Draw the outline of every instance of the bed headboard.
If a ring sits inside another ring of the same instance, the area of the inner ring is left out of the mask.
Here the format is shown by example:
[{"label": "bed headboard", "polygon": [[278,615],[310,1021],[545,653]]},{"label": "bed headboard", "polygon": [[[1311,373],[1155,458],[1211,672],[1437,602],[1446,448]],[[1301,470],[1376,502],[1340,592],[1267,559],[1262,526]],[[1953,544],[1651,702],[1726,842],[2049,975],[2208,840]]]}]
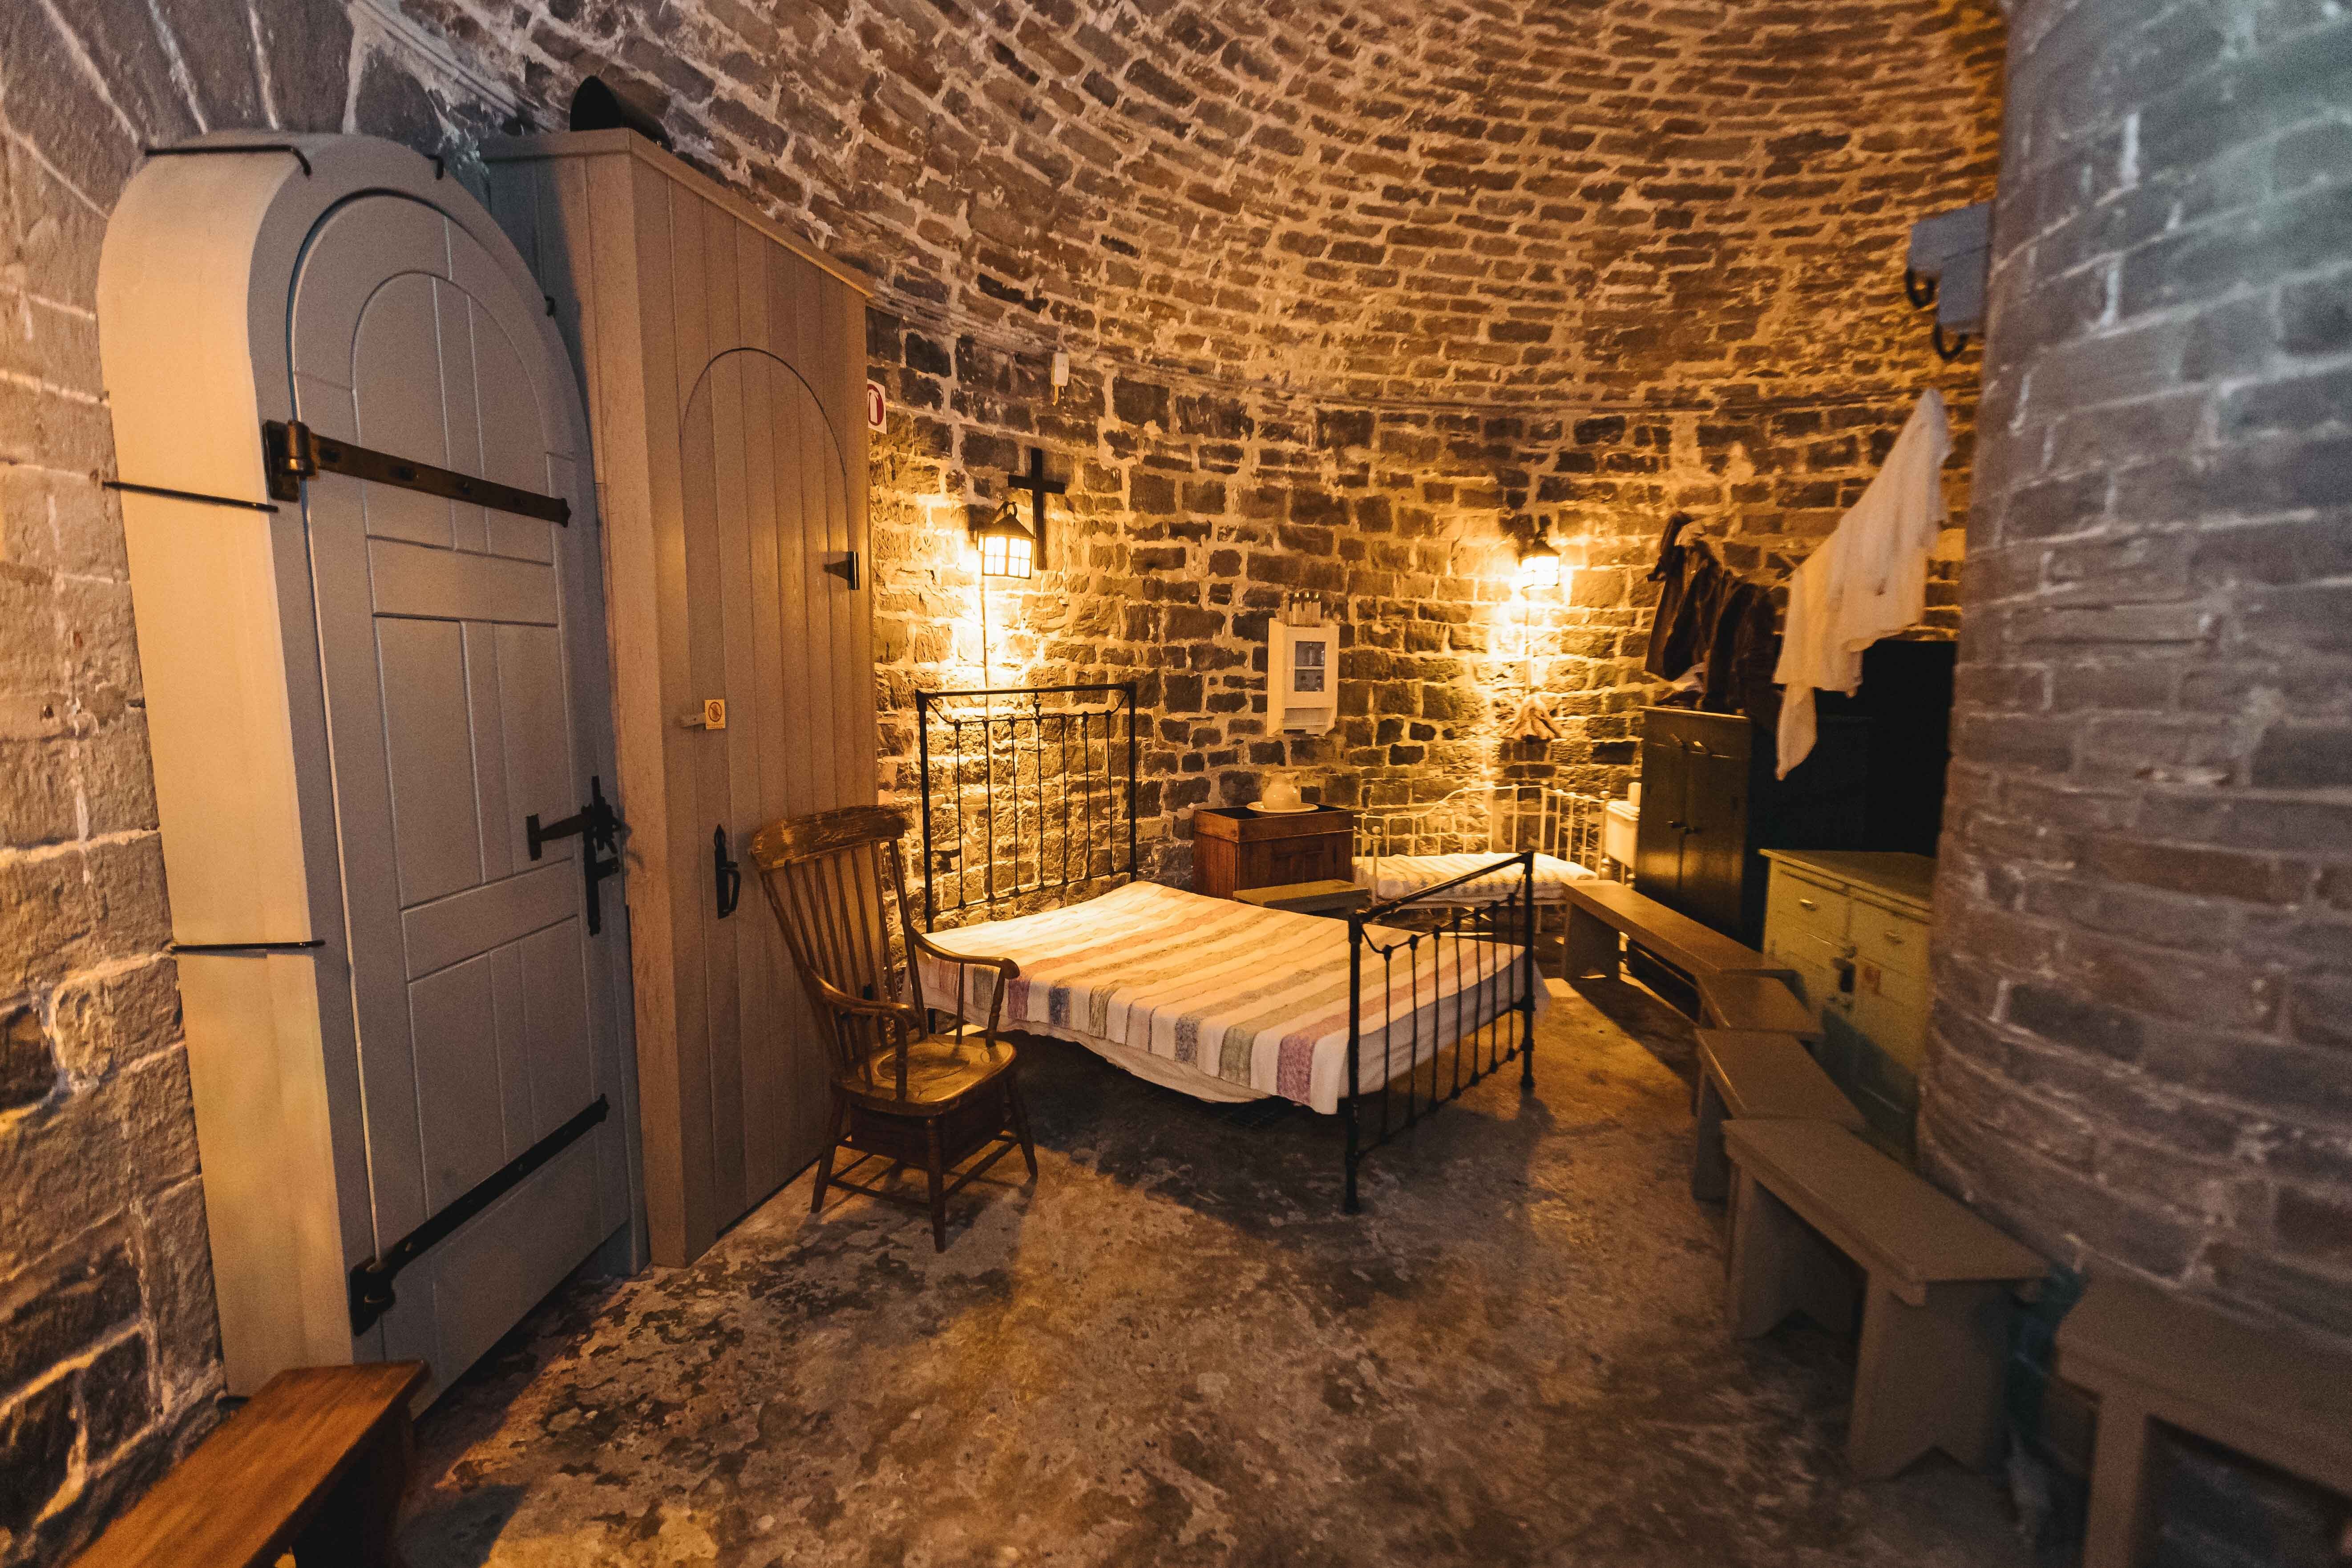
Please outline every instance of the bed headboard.
[{"label": "bed headboard", "polygon": [[1135,682],[916,692],[921,780],[922,868],[926,930],[943,918],[1014,912],[1023,901],[1067,902],[1137,875],[1137,733]]},{"label": "bed headboard", "polygon": [[1360,858],[1463,853],[1511,853],[1529,849],[1599,871],[1606,799],[1572,794],[1549,784],[1530,783],[1465,787],[1433,802],[1368,806],[1360,810],[1355,851]]}]

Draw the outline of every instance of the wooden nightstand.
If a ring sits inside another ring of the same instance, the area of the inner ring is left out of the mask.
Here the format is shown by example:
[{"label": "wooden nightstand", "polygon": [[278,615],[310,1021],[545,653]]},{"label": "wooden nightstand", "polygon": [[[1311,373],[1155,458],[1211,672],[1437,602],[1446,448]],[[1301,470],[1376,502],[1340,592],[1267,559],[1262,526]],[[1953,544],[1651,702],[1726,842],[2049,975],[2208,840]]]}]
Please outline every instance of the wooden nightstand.
[{"label": "wooden nightstand", "polygon": [[1226,899],[1244,889],[1322,880],[1352,881],[1352,847],[1356,814],[1338,807],[1319,806],[1312,813],[1266,815],[1244,807],[1201,808],[1194,813],[1193,891]]}]

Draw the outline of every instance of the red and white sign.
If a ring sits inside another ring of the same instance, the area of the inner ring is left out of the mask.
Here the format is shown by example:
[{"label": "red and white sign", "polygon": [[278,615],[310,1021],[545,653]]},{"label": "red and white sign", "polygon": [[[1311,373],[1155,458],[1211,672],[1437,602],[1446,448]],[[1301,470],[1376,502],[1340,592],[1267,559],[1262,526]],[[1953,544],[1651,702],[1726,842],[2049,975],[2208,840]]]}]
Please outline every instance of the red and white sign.
[{"label": "red and white sign", "polygon": [[869,380],[866,384],[866,422],[870,430],[883,430],[886,422],[887,405],[884,390],[880,384]]}]

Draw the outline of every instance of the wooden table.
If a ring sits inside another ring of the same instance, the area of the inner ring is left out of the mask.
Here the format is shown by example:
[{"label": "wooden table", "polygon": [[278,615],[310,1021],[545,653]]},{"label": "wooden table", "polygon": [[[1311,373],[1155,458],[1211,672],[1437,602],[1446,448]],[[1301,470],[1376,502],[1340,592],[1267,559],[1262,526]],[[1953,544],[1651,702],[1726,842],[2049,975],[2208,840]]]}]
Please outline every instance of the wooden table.
[{"label": "wooden table", "polygon": [[1244,889],[1324,880],[1353,882],[1352,855],[1356,814],[1332,806],[1317,806],[1311,813],[1264,814],[1246,807],[1202,807],[1194,813],[1193,891],[1213,897],[1229,898]]}]

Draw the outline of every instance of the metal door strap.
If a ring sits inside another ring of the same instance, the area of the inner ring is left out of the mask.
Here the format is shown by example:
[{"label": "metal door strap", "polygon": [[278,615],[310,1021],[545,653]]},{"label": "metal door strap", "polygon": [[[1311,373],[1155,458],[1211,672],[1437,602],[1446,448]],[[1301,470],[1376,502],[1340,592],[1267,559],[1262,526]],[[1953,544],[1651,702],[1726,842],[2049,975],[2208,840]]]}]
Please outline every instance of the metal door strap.
[{"label": "metal door strap", "polygon": [[189,943],[173,942],[167,944],[168,950],[175,954],[192,953],[256,952],[295,952],[321,948],[325,939],[310,939],[302,941]]},{"label": "metal door strap", "polygon": [[275,504],[112,479],[101,480],[101,488],[119,491],[194,501],[206,504],[275,513],[280,509]]},{"label": "metal door strap", "polygon": [[299,421],[266,421],[262,429],[267,481],[270,496],[282,502],[300,500],[300,481],[324,471],[487,507],[568,526],[571,509],[567,500],[480,479],[319,436]]},{"label": "metal door strap", "polygon": [[447,1237],[608,1117],[607,1098],[600,1095],[593,1103],[380,1254],[354,1266],[349,1276],[348,1299],[352,1333],[364,1333],[396,1303],[392,1280],[404,1268]]}]

